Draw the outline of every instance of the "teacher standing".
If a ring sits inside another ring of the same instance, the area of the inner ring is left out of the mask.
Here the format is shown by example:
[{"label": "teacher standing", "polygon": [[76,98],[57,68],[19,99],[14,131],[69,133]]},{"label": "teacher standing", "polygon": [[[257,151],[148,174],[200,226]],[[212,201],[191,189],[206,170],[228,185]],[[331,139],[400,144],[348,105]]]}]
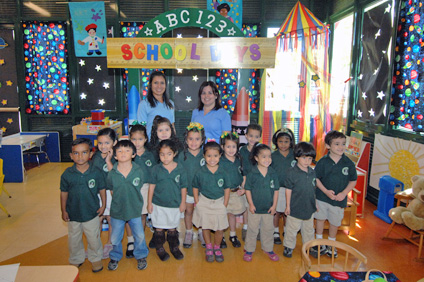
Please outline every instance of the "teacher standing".
[{"label": "teacher standing", "polygon": [[205,130],[206,140],[213,139],[219,144],[220,137],[222,133],[231,131],[231,120],[230,116],[226,110],[222,108],[218,89],[215,83],[211,81],[206,81],[201,84],[198,92],[199,100],[199,104],[198,108],[193,111],[191,121],[193,122],[197,122],[203,125]]},{"label": "teacher standing", "polygon": [[163,72],[158,71],[154,71],[150,76],[149,81],[147,98],[141,101],[138,107],[137,114],[137,122],[146,122],[146,127],[149,140],[151,135],[151,130],[154,118],[158,115],[164,117],[168,118],[174,126],[175,119],[174,104],[169,98],[166,92],[166,85],[167,87],[166,77]]}]

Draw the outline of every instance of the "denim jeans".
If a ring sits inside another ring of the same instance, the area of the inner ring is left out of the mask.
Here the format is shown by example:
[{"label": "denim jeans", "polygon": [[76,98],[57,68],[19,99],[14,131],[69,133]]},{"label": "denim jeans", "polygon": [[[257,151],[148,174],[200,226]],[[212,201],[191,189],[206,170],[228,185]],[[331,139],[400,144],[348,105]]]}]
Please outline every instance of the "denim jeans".
[{"label": "denim jeans", "polygon": [[[142,224],[141,217],[137,217],[129,220],[128,222],[134,237],[134,250],[133,254],[136,259],[146,258],[149,252],[145,239],[144,232]],[[112,260],[120,261],[123,257],[122,242],[125,226],[126,221],[117,219],[111,217],[112,232],[111,237],[111,241],[113,248],[109,255]]]}]

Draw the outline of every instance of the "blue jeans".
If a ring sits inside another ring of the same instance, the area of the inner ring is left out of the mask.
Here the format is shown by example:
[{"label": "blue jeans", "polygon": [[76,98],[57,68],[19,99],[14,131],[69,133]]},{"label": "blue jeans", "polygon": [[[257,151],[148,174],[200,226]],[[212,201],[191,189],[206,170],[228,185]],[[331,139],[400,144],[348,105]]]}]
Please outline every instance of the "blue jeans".
[{"label": "blue jeans", "polygon": [[[128,222],[134,237],[134,250],[133,254],[136,259],[146,258],[149,252],[145,239],[144,232],[142,224],[141,217],[137,217],[129,220]],[[126,221],[117,219],[111,217],[112,232],[111,237],[111,241],[113,248],[109,255],[112,260],[120,261],[123,257],[122,242],[125,226]]]}]

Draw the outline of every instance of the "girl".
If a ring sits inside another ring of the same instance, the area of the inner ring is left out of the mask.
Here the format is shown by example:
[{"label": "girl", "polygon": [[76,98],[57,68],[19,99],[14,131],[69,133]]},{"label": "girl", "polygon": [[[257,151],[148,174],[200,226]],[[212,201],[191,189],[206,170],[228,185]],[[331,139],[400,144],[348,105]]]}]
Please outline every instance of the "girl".
[{"label": "girl", "polygon": [[[154,119],[153,121],[152,132],[150,140],[150,148],[158,153],[158,146],[160,141],[169,139],[175,143],[176,143],[177,148],[178,152],[181,148],[182,150],[180,143],[171,123],[169,119],[165,117],[159,116],[157,115]],[[158,157],[157,153],[155,157]],[[158,158],[155,159],[158,160]]]},{"label": "girl", "polygon": [[273,252],[273,217],[276,211],[278,196],[279,183],[277,175],[273,168],[269,167],[272,161],[271,156],[271,150],[267,145],[256,143],[252,149],[250,157],[253,166],[247,177],[245,185],[247,200],[249,204],[248,219],[248,227],[245,244],[245,252],[243,259],[248,262],[252,260],[252,256],[256,246],[256,239],[260,227],[260,237],[262,248],[267,254],[272,261],[279,261],[278,255]]},{"label": "girl", "polygon": [[[194,202],[192,186],[194,172],[206,164],[203,155],[202,147],[205,141],[205,134],[203,125],[191,122],[184,133],[184,151],[178,155],[178,162],[183,165],[187,173],[187,180],[188,182],[187,187],[186,208],[184,217],[186,232],[183,244],[183,248],[190,248],[193,241],[193,225],[192,221],[194,206]],[[201,228],[198,231],[198,237],[203,247],[205,245]]]},{"label": "girl", "polygon": [[155,228],[154,237],[155,245],[158,256],[162,261],[166,261],[169,257],[163,246],[165,242],[165,231],[168,230],[167,235],[167,240],[169,244],[170,251],[177,260],[182,260],[184,256],[179,249],[179,244],[178,233],[176,229],[179,225],[181,213],[185,211],[186,205],[185,203],[187,191],[187,180],[186,173],[182,165],[174,161],[174,158],[178,153],[176,144],[170,140],[164,140],[159,143],[159,157],[161,163],[155,166],[152,171],[151,182],[148,194],[148,212],[151,213],[153,227]]},{"label": "girl", "polygon": [[[231,133],[226,132],[221,135],[220,143],[223,149],[224,153],[220,159],[220,163],[224,169],[228,174],[229,179],[230,195],[227,210],[228,218],[230,229],[230,236],[229,238],[233,246],[237,248],[242,246],[236,235],[236,215],[243,214],[246,219],[247,215],[246,210],[247,203],[244,195],[246,191],[242,187],[243,178],[240,157],[238,152],[239,140],[239,135],[235,132]],[[223,238],[221,248],[226,247],[225,238]]]},{"label": "girl", "polygon": [[[112,169],[113,165],[116,161],[113,157],[113,147],[117,142],[117,138],[116,133],[113,129],[109,128],[104,128],[99,131],[97,135],[97,150],[92,158],[93,165],[102,171],[106,180],[108,172]],[[103,253],[103,259],[107,259],[109,256],[109,254],[113,247],[111,243],[111,235],[112,229],[110,217],[110,211],[111,199],[112,201],[110,190],[106,189],[106,208],[102,216],[100,216],[100,222],[106,219],[108,223],[108,238],[107,242],[104,246]]]},{"label": "girl", "polygon": [[271,167],[278,173],[280,186],[279,192],[279,196],[277,204],[276,213],[274,217],[274,244],[281,245],[282,243],[280,238],[279,225],[279,220],[281,216],[283,221],[283,226],[285,225],[285,221],[284,212],[286,208],[285,188],[283,187],[286,177],[288,169],[296,164],[293,153],[294,141],[294,134],[290,129],[286,128],[282,128],[277,130],[273,136],[272,141],[277,150],[272,153],[272,162]]},{"label": "girl", "polygon": [[[212,141],[204,144],[204,156],[206,164],[195,172],[193,183],[193,194],[196,206],[193,217],[193,224],[201,228],[206,245],[206,262],[214,262],[214,255],[217,262],[223,262],[224,258],[220,246],[223,235],[223,230],[228,227],[227,213],[226,208],[228,204],[230,191],[229,188],[227,174],[219,163],[220,158],[222,154],[222,148],[216,142]],[[214,239],[215,239],[213,249],[211,239],[211,230],[215,231]]]}]

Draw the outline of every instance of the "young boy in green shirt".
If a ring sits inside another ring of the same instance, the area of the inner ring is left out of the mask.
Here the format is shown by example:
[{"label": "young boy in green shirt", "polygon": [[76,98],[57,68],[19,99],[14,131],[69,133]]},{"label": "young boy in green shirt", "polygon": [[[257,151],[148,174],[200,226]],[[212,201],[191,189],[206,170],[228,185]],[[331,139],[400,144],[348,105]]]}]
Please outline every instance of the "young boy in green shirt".
[{"label": "young boy in green shirt", "polygon": [[[68,223],[68,244],[70,255],[69,262],[73,265],[79,267],[85,260],[85,253],[82,235],[85,234],[88,245],[88,259],[92,264],[92,272],[100,272],[103,268],[102,262],[103,250],[100,234],[100,222],[99,218],[103,213],[106,205],[105,184],[103,173],[88,162],[92,155],[90,139],[84,138],[73,140],[70,156],[74,163],[72,167],[66,169],[61,177],[60,188],[61,192],[60,197],[62,216],[63,220]],[[102,206],[100,206],[97,194],[100,194]]]}]

